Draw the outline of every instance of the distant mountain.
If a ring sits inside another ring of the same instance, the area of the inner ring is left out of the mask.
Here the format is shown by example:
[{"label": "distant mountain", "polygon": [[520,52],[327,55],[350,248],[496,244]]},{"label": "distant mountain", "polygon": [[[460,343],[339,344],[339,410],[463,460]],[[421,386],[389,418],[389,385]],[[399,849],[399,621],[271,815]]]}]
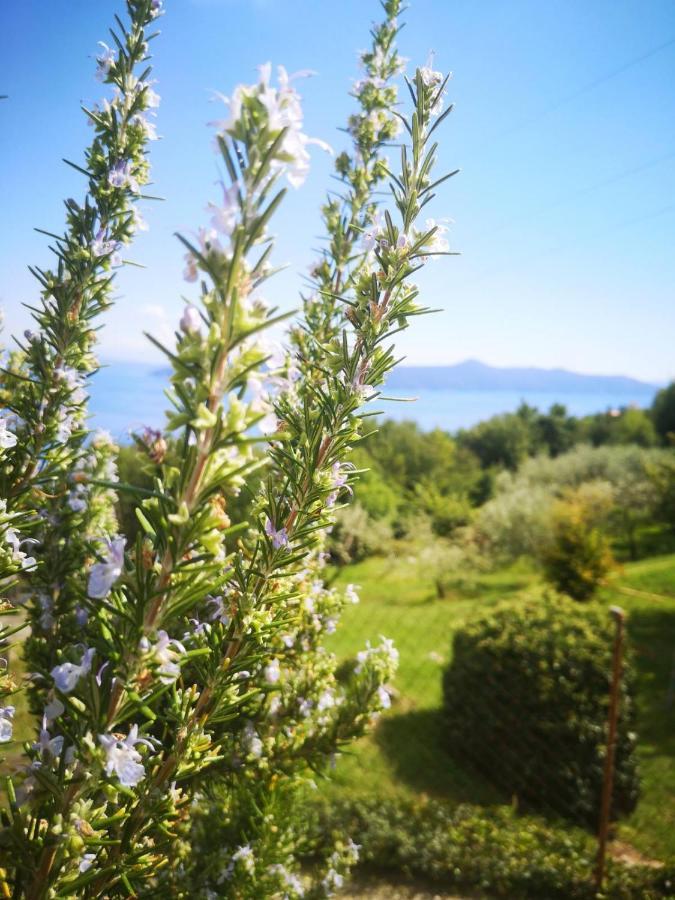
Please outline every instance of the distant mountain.
[{"label": "distant mountain", "polygon": [[476,360],[467,360],[458,364],[447,366],[400,366],[392,372],[386,385],[393,390],[519,391],[569,394],[574,393],[595,393],[651,397],[660,387],[625,376],[615,375],[585,375],[562,369],[552,369],[509,367],[501,368],[488,365]]}]

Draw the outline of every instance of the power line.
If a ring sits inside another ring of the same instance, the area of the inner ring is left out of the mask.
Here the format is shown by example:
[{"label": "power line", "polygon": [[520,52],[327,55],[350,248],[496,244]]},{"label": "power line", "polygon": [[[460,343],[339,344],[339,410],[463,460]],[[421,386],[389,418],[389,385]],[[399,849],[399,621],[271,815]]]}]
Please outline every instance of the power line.
[{"label": "power line", "polygon": [[573,92],[556,101],[538,113],[516,124],[495,136],[494,140],[506,137],[540,120],[610,80],[622,74],[633,67],[647,60],[671,46],[675,45],[675,36],[652,48],[639,56],[629,60],[621,65],[577,89]]},{"label": "power line", "polygon": [[[675,211],[675,203],[671,203],[657,209],[622,221],[617,222],[593,236],[604,236],[647,221],[662,217]],[[537,259],[566,251],[583,241],[588,242],[588,236],[574,239],[555,246],[543,249],[538,252],[521,257],[523,265]],[[470,283],[466,287],[470,287],[482,284],[497,276],[514,271],[512,267],[500,266],[482,273],[481,277]]]},{"label": "power line", "polygon": [[570,191],[552,202],[541,205],[514,217],[486,232],[481,232],[484,237],[512,228],[513,224],[530,219],[534,216],[538,216],[552,209],[564,206],[581,196],[585,196],[603,188],[616,183],[628,177],[639,174],[671,160],[675,158],[675,149],[665,154],[647,161],[630,167],[606,178],[575,190]]}]

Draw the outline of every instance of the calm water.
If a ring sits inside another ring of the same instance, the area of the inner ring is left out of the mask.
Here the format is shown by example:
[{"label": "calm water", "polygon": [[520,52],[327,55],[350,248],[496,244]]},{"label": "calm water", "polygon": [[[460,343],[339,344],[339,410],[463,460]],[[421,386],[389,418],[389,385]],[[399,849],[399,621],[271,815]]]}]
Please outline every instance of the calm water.
[{"label": "calm water", "polygon": [[[434,390],[410,393],[389,392],[389,396],[404,397],[417,396],[416,402],[373,402],[372,408],[382,411],[389,419],[413,419],[424,429],[440,427],[450,431],[470,426],[495,414],[515,410],[522,401],[543,410],[548,409],[554,402],[563,403],[571,414],[583,415],[630,404],[645,406],[651,402],[652,394],[642,391],[632,393],[559,393],[539,392]],[[91,402],[95,426],[108,429],[117,439],[124,440],[130,429],[148,425],[156,427],[162,424],[164,411],[170,406],[163,392],[167,384],[167,376],[158,367],[135,363],[115,363],[99,372],[91,381]]]}]

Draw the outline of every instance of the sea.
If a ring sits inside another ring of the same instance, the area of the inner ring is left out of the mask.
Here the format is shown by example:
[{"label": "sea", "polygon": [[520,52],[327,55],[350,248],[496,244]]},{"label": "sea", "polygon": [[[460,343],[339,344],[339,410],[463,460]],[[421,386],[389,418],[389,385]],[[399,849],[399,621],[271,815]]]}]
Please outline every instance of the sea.
[{"label": "sea", "polygon": [[[388,392],[385,387],[382,396],[371,403],[369,411],[379,412],[383,418],[415,421],[423,431],[439,427],[450,432],[469,427],[496,414],[513,411],[523,402],[544,411],[555,403],[564,404],[570,414],[580,416],[630,406],[648,406],[653,398],[653,392],[642,390],[615,392],[554,392],[499,390],[463,390],[453,389],[415,390],[407,394],[399,390]],[[113,362],[103,366],[90,382],[91,408],[93,412],[93,427],[106,429],[120,442],[128,441],[130,431],[137,431],[145,426],[158,427],[162,425],[165,411],[171,407],[164,393],[168,380],[166,370],[155,364]]]}]

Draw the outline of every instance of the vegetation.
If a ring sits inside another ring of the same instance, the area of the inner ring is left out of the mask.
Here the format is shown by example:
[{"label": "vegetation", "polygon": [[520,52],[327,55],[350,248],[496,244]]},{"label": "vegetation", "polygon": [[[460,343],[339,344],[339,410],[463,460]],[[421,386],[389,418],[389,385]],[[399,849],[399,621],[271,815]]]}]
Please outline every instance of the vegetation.
[{"label": "vegetation", "polygon": [[[365,844],[367,862],[501,895],[588,897],[590,857],[587,838],[556,820],[561,813],[592,828],[597,813],[608,669],[607,599],[617,590],[632,608],[637,674],[624,685],[614,808],[618,831],[655,857],[672,854],[673,805],[663,788],[672,775],[672,730],[663,710],[672,700],[673,595],[660,568],[633,562],[612,576],[612,559],[636,561],[673,545],[675,386],[659,393],[651,411],[624,409],[576,420],[559,404],[544,413],[526,405],[453,435],[387,423],[366,436],[364,406],[376,398],[397,361],[391,339],[427,310],[411,277],[434,257],[449,255],[444,226],[420,217],[448,177],[434,170],[447,78],[425,65],[407,82],[406,106],[398,102],[400,0],[385,0],[352,94],[358,106],[347,122],[348,148],[334,158],[339,189],[321,207],[323,248],[311,268],[311,286],[281,354],[270,354],[260,335],[288,317],[266,306],[257,290],[273,275],[271,221],[287,191],[305,180],[310,160],[299,95],[283,67],[262,66],[256,84],[235,86],[215,138],[225,180],[210,225],[184,244],[186,281],[195,285],[170,347],[152,341],[169,358],[171,407],[161,430],[146,429],[120,454],[108,435],[89,432],[87,385],[99,365],[93,353],[124,248],[144,224],[135,206],[150,178],[147,143],[157,138],[148,51],[163,0],[126,0],[127,12],[97,56],[97,74],[109,95],[86,111],[94,136],[77,171],[87,179],[82,203],[68,199],[64,233],[52,234],[54,270],[32,269],[40,286],[30,329],[0,369],[0,640],[10,661],[20,641],[23,660],[13,671],[0,666],[0,737],[8,773],[0,817],[0,894],[30,900],[52,897],[330,897],[340,888],[359,850],[343,829],[351,822]],[[378,787],[378,805],[335,804],[313,837],[306,828],[307,788],[391,707],[328,789]],[[670,890],[670,870],[616,868],[610,874],[610,895],[654,897]],[[521,817],[517,806],[539,801],[557,822]],[[573,598],[542,601],[541,573]],[[426,788],[450,804],[411,803],[404,795]],[[400,166],[387,163],[384,150],[401,134]],[[643,797],[637,802],[636,755],[644,768]],[[364,606],[347,578],[365,585]],[[633,699],[640,743],[632,735]],[[443,712],[441,667],[447,666]]]},{"label": "vegetation", "polygon": [[[602,784],[612,651],[612,636],[607,617],[557,596],[527,602],[501,604],[488,614],[481,615],[454,633],[452,659],[443,676],[444,703],[449,751],[482,772],[489,780],[531,807],[551,811],[592,829],[597,825]],[[622,681],[612,816],[625,816],[635,808],[639,790],[635,750],[633,675],[626,664]]]},{"label": "vegetation", "polygon": [[542,561],[545,577],[559,591],[579,601],[588,600],[604,581],[614,563],[608,539],[594,523],[594,510],[589,509],[588,501],[579,497],[580,491],[576,491],[570,496],[553,504],[551,511],[551,538],[542,550]]},{"label": "vegetation", "polygon": [[423,797],[416,799],[349,798],[335,801],[320,808],[316,830],[318,838],[334,829],[358,835],[361,843],[361,865],[381,873],[403,874],[420,878],[432,885],[460,891],[480,891],[480,896],[556,900],[655,900],[675,894],[675,867],[656,868],[646,865],[630,865],[610,860],[604,888],[600,895],[596,894],[592,879],[596,850],[595,842],[584,831],[562,827],[533,816],[519,816],[506,806],[488,810],[466,804],[453,808],[442,802]]},{"label": "vegetation", "polygon": [[[433,258],[449,254],[443,226],[419,216],[449,177],[434,170],[447,78],[425,65],[407,81],[406,106],[397,101],[399,0],[386,0],[361,61],[364,74],[352,92],[358,106],[347,122],[348,148],[335,157],[339,194],[330,193],[321,209],[325,246],[312,266],[310,293],[281,353],[271,355],[261,333],[289,317],[268,307],[258,291],[275,272],[269,226],[290,185],[298,188],[307,176],[312,140],[304,133],[300,96],[283,66],[262,65],[256,83],[236,86],[225,102],[228,118],[216,123],[215,145],[223,171],[222,202],[209,204],[211,223],[184,244],[186,281],[194,285],[170,347],[151,339],[170,361],[170,408],[161,431],[147,428],[135,437],[140,469],[126,453],[121,461],[131,481],[119,483],[116,448],[109,435],[88,432],[88,379],[96,372],[95,340],[113,298],[112,279],[140,222],[134,206],[149,178],[146,142],[157,137],[152,115],[160,100],[149,82],[148,47],[163,0],[126,0],[126,22],[117,15],[112,47],[100,44],[97,74],[108,95],[87,114],[95,135],[78,170],[87,180],[83,202],[68,199],[64,234],[52,234],[55,269],[34,269],[41,295],[31,308],[35,324],[0,370],[0,612],[15,621],[0,631],[3,648],[27,625],[21,648],[28,675],[20,685],[4,667],[0,674],[0,743],[13,754],[0,813],[0,894],[21,900],[61,897],[328,897],[336,893],[358,851],[346,835],[332,841],[310,872],[300,869],[305,824],[298,803],[311,773],[328,770],[332,758],[388,706],[398,653],[388,639],[361,649],[356,664],[344,672],[324,646],[353,592],[332,590],[324,581],[325,537],[358,475],[350,454],[363,435],[363,407],[377,396],[396,360],[390,338],[427,310],[410,278]],[[127,525],[134,515],[133,542],[119,532],[117,492],[130,495],[120,512]],[[383,150],[401,131],[400,166],[384,164]],[[29,734],[14,734],[18,701],[31,712]],[[239,520],[233,497],[245,493],[247,518]],[[20,755],[16,737],[27,737]]]},{"label": "vegetation", "polygon": [[[334,783],[323,782],[322,790],[333,803],[346,796],[376,796],[382,803],[387,798],[414,798],[424,794],[451,804],[510,805],[513,797],[450,752],[442,710],[442,670],[448,663],[453,634],[507,599],[513,604],[528,604],[542,597],[543,586],[536,571],[523,561],[491,572],[473,574],[470,580],[460,575],[450,585],[446,599],[438,599],[431,574],[415,564],[421,549],[408,542],[400,542],[387,557],[376,557],[341,570],[337,584],[356,582],[362,602],[346,609],[342,628],[332,637],[332,646],[342,659],[351,658],[365,637],[387,633],[401,650],[391,710],[384,716],[374,734],[338,760]],[[675,556],[669,555],[628,564],[613,574],[607,587],[602,588],[589,607],[607,620],[609,605],[620,605],[627,611],[635,677],[636,749],[640,776],[640,796],[636,809],[616,825],[616,835],[652,859],[675,860],[675,728],[672,715],[672,665],[675,635]],[[528,748],[528,758],[536,751]]]}]

